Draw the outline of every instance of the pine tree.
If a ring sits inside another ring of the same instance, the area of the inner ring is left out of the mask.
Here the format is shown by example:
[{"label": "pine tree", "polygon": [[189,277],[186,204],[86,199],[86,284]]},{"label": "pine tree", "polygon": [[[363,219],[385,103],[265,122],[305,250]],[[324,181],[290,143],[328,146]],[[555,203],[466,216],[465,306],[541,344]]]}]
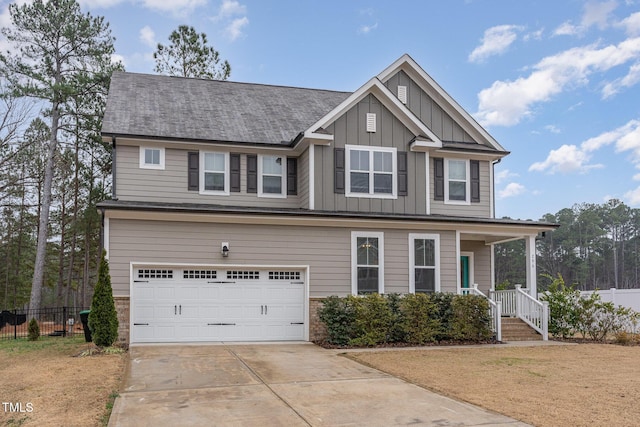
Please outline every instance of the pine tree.
[{"label": "pine tree", "polygon": [[40,335],[40,330],[39,325],[36,319],[32,318],[28,325],[28,340],[33,341],[35,341],[39,339]]},{"label": "pine tree", "polygon": [[99,271],[98,280],[95,288],[88,321],[92,334],[92,340],[98,347],[106,347],[110,346],[116,341],[118,334],[118,323],[117,314],[113,297],[108,262],[103,251]]}]

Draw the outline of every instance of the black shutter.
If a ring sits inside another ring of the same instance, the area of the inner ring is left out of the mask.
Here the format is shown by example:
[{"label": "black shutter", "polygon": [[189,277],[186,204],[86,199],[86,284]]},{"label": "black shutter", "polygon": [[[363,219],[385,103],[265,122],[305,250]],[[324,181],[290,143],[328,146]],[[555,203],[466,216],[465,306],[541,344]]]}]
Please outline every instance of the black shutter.
[{"label": "black shutter", "polygon": [[247,193],[257,193],[257,155],[247,155]]},{"label": "black shutter", "polygon": [[444,160],[441,158],[433,158],[434,172],[434,200],[444,201]]},{"label": "black shutter", "polygon": [[240,175],[241,171],[240,164],[240,154],[234,153],[230,153],[230,192],[241,192],[240,183]]},{"label": "black shutter", "polygon": [[470,170],[471,178],[470,182],[471,186],[471,202],[477,203],[480,202],[480,181],[479,160],[470,160]]},{"label": "black shutter", "polygon": [[287,195],[297,195],[297,158],[287,158]]},{"label": "black shutter", "polygon": [[199,152],[188,152],[188,191],[199,191]]},{"label": "black shutter", "polygon": [[397,162],[398,190],[398,196],[408,196],[408,181],[407,152],[399,151],[397,154]]},{"label": "black shutter", "polygon": [[345,194],[345,148],[334,148],[334,193]]}]

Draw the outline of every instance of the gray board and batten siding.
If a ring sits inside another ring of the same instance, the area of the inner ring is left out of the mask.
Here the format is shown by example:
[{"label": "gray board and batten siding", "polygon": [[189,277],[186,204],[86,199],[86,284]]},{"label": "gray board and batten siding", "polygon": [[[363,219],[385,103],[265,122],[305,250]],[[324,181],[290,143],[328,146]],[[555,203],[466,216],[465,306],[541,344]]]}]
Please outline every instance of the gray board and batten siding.
[{"label": "gray board and batten siding", "polygon": [[[130,262],[164,263],[252,265],[270,265],[309,266],[309,298],[319,298],[334,295],[346,296],[351,293],[351,231],[368,231],[343,227],[315,227],[202,223],[147,220],[112,219],[109,224],[110,270],[114,295],[124,297],[129,296]],[[409,233],[427,233],[440,235],[440,268],[442,291],[455,293],[457,280],[456,231],[431,231],[418,228],[409,230],[381,228],[373,231],[384,233],[385,293],[408,293],[409,273]],[[231,252],[228,258],[220,257],[220,245],[223,241],[231,243]]]},{"label": "gray board and batten siding", "polygon": [[[416,136],[372,94],[365,97],[352,108],[327,127],[327,131],[335,136],[332,146],[316,146],[314,156],[315,182],[314,180],[315,209],[330,211],[373,212],[404,214],[426,214],[426,176],[425,153],[409,152],[409,143]],[[334,148],[344,148],[346,144],[379,147],[395,147],[398,152],[407,152],[407,196],[399,196],[395,199],[385,199],[362,197],[350,197],[334,192]],[[377,132],[366,132],[366,113],[375,113],[377,118]]]}]

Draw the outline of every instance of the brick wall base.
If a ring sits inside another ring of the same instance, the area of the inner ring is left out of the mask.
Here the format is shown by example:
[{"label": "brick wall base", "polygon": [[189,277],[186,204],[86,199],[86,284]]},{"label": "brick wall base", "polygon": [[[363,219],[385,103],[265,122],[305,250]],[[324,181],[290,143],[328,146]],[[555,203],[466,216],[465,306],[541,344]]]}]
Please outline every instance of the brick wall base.
[{"label": "brick wall base", "polygon": [[309,340],[315,342],[322,341],[327,338],[327,333],[325,325],[321,322],[319,318],[318,311],[322,306],[324,299],[322,298],[310,298],[309,303]]},{"label": "brick wall base", "polygon": [[130,297],[114,297],[114,300],[116,308],[119,325],[118,328],[118,336],[117,343],[124,345],[129,345],[130,317]]}]

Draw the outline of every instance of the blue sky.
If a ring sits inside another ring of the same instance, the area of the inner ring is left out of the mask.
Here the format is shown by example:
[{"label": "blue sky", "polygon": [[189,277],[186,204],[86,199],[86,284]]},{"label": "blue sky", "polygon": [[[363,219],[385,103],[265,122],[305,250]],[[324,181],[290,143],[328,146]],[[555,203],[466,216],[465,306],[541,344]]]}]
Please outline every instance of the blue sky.
[{"label": "blue sky", "polygon": [[[409,54],[449,93],[489,131],[511,154],[496,167],[496,215],[533,220],[581,202],[600,203],[615,197],[634,207],[640,207],[640,0],[585,1],[565,0],[524,1],[502,0],[386,0],[280,0],[80,0],[84,10],[107,17],[116,40],[116,52],[129,72],[153,73],[152,54],[158,42],[166,43],[171,30],[184,23],[206,33],[210,42],[232,66],[231,80],[270,84],[353,91],[405,53]],[[8,25],[7,1],[0,3],[0,26]]]}]

